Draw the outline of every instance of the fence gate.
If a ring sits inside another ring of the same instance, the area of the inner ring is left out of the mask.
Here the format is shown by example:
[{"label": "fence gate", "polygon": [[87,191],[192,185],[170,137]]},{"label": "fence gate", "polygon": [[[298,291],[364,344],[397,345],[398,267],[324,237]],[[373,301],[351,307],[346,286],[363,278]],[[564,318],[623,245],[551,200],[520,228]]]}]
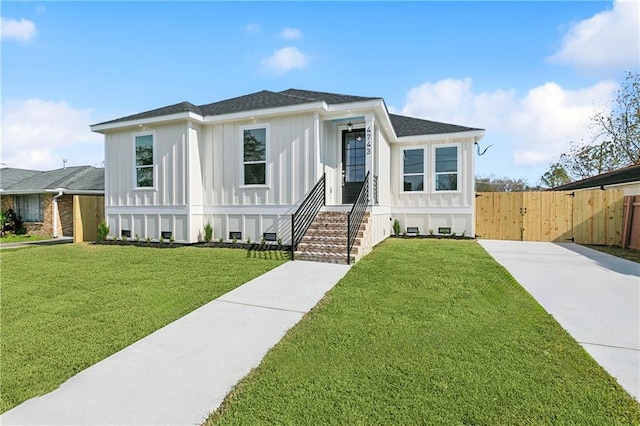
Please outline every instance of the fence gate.
[{"label": "fence gate", "polygon": [[476,237],[488,239],[532,241],[553,241],[560,242],[573,241],[583,244],[619,245],[622,222],[622,191],[618,190],[571,191],[560,191],[497,193],[477,193],[476,198]]},{"label": "fence gate", "polygon": [[104,218],[104,196],[85,196],[73,195],[73,227],[74,243],[80,243],[86,241],[93,241],[97,240],[97,229],[98,225]]}]

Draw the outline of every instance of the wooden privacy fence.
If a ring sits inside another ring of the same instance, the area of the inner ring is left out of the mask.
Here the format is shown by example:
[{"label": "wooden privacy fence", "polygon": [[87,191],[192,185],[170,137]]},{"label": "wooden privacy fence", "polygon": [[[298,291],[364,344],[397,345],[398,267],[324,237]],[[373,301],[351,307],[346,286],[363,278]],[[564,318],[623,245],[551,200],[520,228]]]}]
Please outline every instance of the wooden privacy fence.
[{"label": "wooden privacy fence", "polygon": [[104,220],[104,196],[87,196],[73,195],[73,229],[74,243],[80,243],[86,241],[93,241],[97,240],[97,230],[98,224]]},{"label": "wooden privacy fence", "polygon": [[636,196],[628,196],[624,197],[624,209],[622,235],[622,248],[630,248],[636,250],[640,250],[640,195]]},{"label": "wooden privacy fence", "polygon": [[476,194],[476,234],[477,238],[505,240],[572,242],[583,244],[610,245],[620,245],[623,214],[623,192],[619,190],[591,190],[587,191],[553,191],[535,192],[489,193],[485,192]]}]

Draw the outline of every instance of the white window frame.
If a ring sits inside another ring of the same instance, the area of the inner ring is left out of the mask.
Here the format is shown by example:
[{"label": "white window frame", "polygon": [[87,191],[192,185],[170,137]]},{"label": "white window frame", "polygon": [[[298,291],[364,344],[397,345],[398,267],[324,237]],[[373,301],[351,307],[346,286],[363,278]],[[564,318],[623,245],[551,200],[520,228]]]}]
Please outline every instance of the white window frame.
[{"label": "white window frame", "polygon": [[[400,194],[422,194],[428,192],[428,175],[427,170],[428,160],[427,156],[429,152],[428,145],[418,145],[414,146],[407,146],[401,147],[400,154],[399,162],[400,176]],[[423,149],[423,169],[422,173],[423,177],[423,191],[404,191],[404,176],[407,175],[418,175],[421,173],[412,173],[404,174],[404,152],[407,150],[415,150],[418,149]]]},{"label": "white window frame", "polygon": [[[433,171],[432,175],[431,184],[431,188],[432,192],[440,194],[445,193],[461,193],[461,164],[462,166],[461,157],[461,143],[449,143],[447,144],[434,144],[431,151],[432,155],[431,167]],[[436,180],[437,175],[452,174],[454,172],[436,172],[436,150],[439,148],[449,148],[452,147],[457,147],[457,152],[456,159],[457,165],[455,173],[457,177],[457,190],[437,190],[436,188],[437,178]]]},{"label": "white window frame", "polygon": [[[270,188],[270,141],[270,123],[260,123],[255,124],[239,126],[240,152],[239,165],[240,163],[239,172],[240,188]],[[247,130],[254,130],[257,129],[265,129],[265,161],[244,162],[244,132]],[[265,166],[265,184],[245,184],[245,178],[244,174],[245,164],[258,164],[264,162]]]},{"label": "white window frame", "polygon": [[[133,133],[132,151],[133,153],[133,186],[134,190],[155,190],[157,185],[157,172],[156,174],[157,166],[157,152],[156,131],[146,131],[144,132]],[[152,143],[153,155],[152,166],[137,166],[136,138],[144,136],[148,136],[152,136]],[[144,167],[146,168],[151,167],[152,173],[153,185],[148,187],[139,187],[137,177],[137,171],[139,167]]]}]

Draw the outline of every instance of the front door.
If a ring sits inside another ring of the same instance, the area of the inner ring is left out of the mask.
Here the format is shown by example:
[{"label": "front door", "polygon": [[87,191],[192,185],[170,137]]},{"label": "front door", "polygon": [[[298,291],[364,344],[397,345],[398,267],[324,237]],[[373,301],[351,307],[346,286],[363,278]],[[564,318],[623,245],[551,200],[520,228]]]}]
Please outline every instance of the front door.
[{"label": "front door", "polygon": [[342,131],[342,162],[343,166],[342,173],[342,204],[353,204],[356,200],[365,178],[366,173],[365,152],[365,133],[364,129],[355,129],[351,131]]}]

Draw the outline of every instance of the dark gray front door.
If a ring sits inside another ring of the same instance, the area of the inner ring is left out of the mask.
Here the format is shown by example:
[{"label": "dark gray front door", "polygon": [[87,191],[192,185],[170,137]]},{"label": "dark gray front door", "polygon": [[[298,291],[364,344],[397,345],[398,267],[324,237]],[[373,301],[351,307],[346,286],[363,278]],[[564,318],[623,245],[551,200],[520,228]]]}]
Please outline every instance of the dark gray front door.
[{"label": "dark gray front door", "polygon": [[365,154],[365,133],[364,129],[355,129],[351,131],[342,131],[342,162],[343,166],[342,175],[342,204],[353,204],[355,201],[363,184],[366,173]]}]

